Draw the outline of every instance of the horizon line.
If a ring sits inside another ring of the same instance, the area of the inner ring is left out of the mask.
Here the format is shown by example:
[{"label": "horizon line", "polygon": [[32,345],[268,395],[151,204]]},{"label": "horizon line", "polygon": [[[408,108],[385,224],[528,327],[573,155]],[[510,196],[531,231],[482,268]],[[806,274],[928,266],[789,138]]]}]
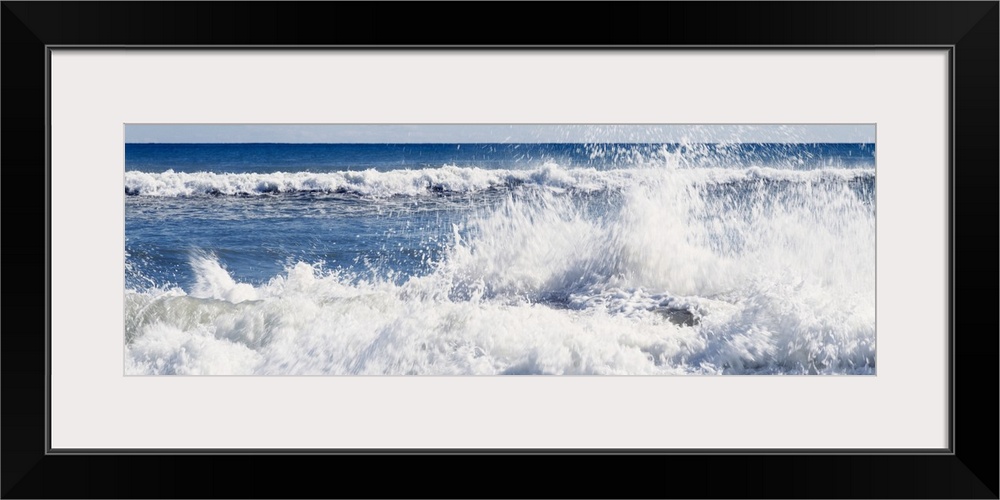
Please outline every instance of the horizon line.
[{"label": "horizon line", "polygon": [[683,145],[688,144],[707,145],[730,144],[772,144],[779,145],[790,144],[877,144],[872,141],[787,141],[775,142],[771,141],[749,142],[733,142],[729,141],[711,142],[598,142],[591,141],[587,142],[262,142],[256,141],[254,142],[125,142],[126,145],[463,145],[467,144],[476,145],[586,145],[604,144],[625,145]]}]

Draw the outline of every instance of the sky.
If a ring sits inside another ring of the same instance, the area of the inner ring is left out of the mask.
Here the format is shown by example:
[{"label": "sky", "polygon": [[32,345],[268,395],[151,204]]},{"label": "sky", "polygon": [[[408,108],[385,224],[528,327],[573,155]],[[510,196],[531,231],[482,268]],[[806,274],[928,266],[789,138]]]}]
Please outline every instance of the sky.
[{"label": "sky", "polygon": [[871,143],[875,142],[875,124],[794,125],[537,125],[453,124],[414,125],[330,124],[125,124],[125,143],[446,143],[450,144],[465,143],[714,143],[722,142],[731,143]]}]

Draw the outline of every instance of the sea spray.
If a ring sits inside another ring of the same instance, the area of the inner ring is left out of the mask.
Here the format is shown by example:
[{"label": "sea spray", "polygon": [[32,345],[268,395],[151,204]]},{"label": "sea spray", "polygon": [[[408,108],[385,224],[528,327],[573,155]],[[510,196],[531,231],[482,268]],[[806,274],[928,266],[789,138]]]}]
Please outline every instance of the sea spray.
[{"label": "sea spray", "polygon": [[[641,169],[565,168],[550,162],[532,169],[472,169],[448,166],[420,170],[251,174],[126,172],[126,191],[139,197],[272,196],[300,193],[357,196],[372,200],[418,197],[436,199],[449,193],[492,195],[445,201],[463,214],[455,220],[439,217],[437,230],[446,236],[425,245],[417,271],[400,276],[391,270],[367,274],[305,262],[290,263],[284,271],[260,283],[240,282],[224,267],[225,256],[189,251],[188,265],[195,278],[187,289],[139,287],[126,292],[126,370],[133,374],[626,374],[875,373],[874,291],[874,169],[862,168],[689,167],[672,160],[658,167],[648,160]],[[680,322],[668,311],[688,311]],[[307,201],[312,208],[324,199]]]}]

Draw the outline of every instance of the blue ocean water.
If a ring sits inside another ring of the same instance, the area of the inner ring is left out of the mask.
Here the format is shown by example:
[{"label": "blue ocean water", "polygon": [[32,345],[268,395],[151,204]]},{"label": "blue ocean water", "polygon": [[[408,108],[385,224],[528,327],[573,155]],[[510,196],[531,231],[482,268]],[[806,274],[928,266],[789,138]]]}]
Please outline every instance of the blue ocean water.
[{"label": "blue ocean water", "polygon": [[133,373],[214,374],[469,374],[874,373],[874,240],[875,146],[871,144],[125,144],[126,317],[127,371]]}]

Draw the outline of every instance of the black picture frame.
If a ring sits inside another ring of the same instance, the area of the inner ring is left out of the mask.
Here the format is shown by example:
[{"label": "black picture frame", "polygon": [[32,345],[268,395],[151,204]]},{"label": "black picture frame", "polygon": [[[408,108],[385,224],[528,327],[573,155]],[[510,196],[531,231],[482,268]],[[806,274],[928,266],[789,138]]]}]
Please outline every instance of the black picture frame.
[{"label": "black picture frame", "polygon": [[[998,498],[997,318],[991,309],[997,297],[996,280],[998,155],[998,46],[999,2],[756,2],[553,4],[567,16],[544,14],[537,4],[446,3],[190,2],[3,2],[2,10],[2,165],[5,176],[3,206],[9,230],[1,252],[10,273],[0,347],[2,378],[2,494],[3,498],[376,497],[492,497],[889,498]],[[48,54],[51,47],[314,47],[387,45],[425,47],[506,47],[670,48],[890,48],[949,47],[951,63],[951,294],[951,447],[940,453],[739,453],[705,452],[679,454],[486,452],[321,454],[226,452],[51,454],[48,438],[49,201],[48,190]],[[382,479],[376,482],[361,480],[367,471]]]}]

